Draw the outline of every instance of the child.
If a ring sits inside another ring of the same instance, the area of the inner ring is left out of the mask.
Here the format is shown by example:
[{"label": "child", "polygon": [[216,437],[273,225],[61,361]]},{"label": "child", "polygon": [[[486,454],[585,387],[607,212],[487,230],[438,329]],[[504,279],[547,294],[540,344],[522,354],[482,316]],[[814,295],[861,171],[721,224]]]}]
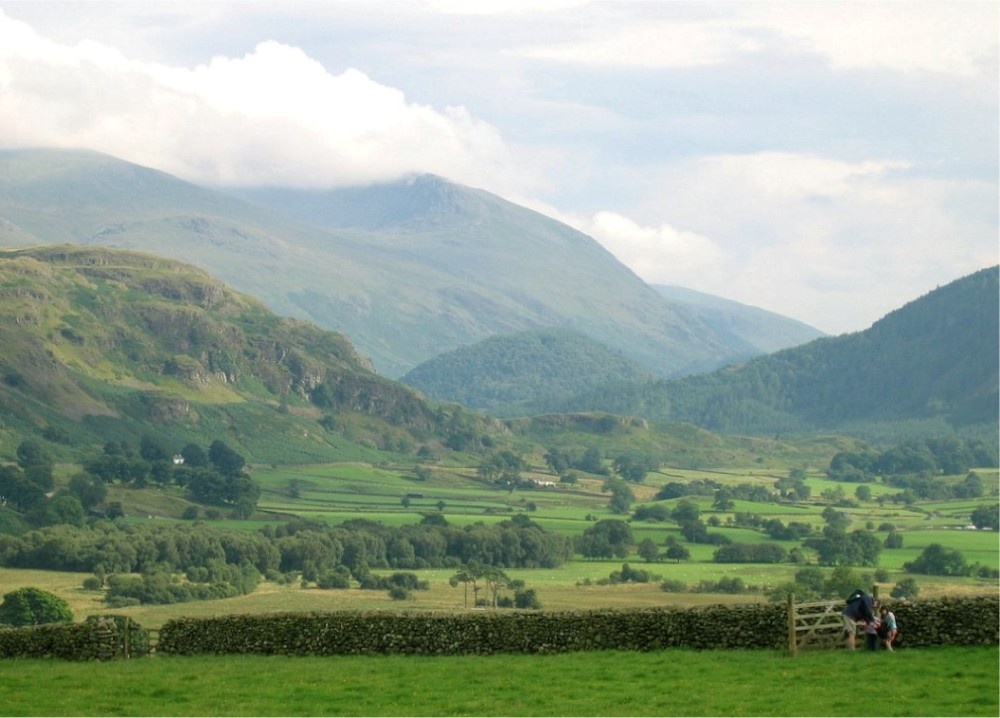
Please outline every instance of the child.
[{"label": "child", "polygon": [[880,633],[883,645],[888,651],[893,651],[892,643],[898,632],[898,628],[895,616],[887,607],[881,607],[880,611],[881,623],[882,624]]}]

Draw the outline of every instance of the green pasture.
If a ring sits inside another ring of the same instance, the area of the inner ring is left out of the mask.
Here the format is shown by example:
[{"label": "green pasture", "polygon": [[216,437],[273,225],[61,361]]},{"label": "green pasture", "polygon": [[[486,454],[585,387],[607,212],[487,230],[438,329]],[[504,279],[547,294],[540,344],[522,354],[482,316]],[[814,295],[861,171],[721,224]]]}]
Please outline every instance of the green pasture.
[{"label": "green pasture", "polygon": [[997,716],[998,712],[998,648],[949,647],[887,652],[812,651],[792,658],[779,651],[699,651],[670,650],[646,653],[600,652],[559,654],[438,657],[408,656],[292,657],[259,656],[155,657],[129,661],[76,663],[47,660],[0,661],[4,715],[47,716],[242,716],[355,715],[378,716],[740,716],[815,715]]}]

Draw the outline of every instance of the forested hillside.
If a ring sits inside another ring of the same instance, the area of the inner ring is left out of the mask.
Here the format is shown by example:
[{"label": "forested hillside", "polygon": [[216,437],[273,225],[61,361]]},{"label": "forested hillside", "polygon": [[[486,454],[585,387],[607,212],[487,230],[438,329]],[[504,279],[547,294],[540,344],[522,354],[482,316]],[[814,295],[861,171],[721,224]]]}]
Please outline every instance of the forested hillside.
[{"label": "forested hillside", "polygon": [[626,381],[653,378],[651,374],[636,363],[579,333],[564,329],[548,329],[493,337],[469,347],[454,350],[422,364],[404,376],[401,381],[420,390],[430,398],[438,401],[455,402],[474,409],[485,410],[496,416],[524,415],[526,409],[542,401],[553,401],[605,384],[611,379]]},{"label": "forested hillside", "polygon": [[998,267],[990,268],[953,282],[887,315],[864,332],[824,339],[707,374],[677,380],[614,384],[564,402],[554,402],[535,409],[560,410],[598,409],[666,421],[688,421],[711,430],[726,433],[804,432],[819,429],[851,431],[864,428],[905,433],[907,423],[923,425],[924,433],[979,430],[995,437],[998,421]]}]

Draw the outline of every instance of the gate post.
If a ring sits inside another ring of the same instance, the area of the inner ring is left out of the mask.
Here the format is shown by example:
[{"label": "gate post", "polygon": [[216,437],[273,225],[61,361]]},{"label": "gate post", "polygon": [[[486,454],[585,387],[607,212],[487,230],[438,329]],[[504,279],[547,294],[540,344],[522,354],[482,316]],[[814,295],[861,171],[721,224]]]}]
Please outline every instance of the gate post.
[{"label": "gate post", "polygon": [[787,596],[788,641],[789,652],[792,657],[797,656],[796,618],[796,612],[793,593],[789,592]]}]

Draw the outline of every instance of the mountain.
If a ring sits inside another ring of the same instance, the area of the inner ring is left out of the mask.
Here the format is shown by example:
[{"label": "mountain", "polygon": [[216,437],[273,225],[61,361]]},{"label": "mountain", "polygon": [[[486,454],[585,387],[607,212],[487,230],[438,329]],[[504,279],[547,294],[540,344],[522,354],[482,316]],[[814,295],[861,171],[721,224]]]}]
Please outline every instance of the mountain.
[{"label": "mountain", "polygon": [[639,363],[660,377],[706,370],[759,354],[758,343],[734,332],[713,328],[689,304],[669,302],[628,270],[594,240],[558,222],[484,192],[428,176],[372,187],[328,191],[266,190],[227,192],[199,187],[162,173],[92,152],[56,150],[0,150],[0,245],[15,247],[69,242],[151,252],[200,267],[238,290],[258,298],[279,315],[308,319],[345,335],[386,376],[397,377],[438,354],[496,335],[554,327],[573,329]]},{"label": "mountain", "polygon": [[205,445],[222,438],[255,461],[320,461],[364,454],[356,442],[415,444],[414,433],[429,441],[448,415],[430,407],[413,389],[376,375],[343,336],[299,320],[277,317],[256,300],[235,291],[199,269],[170,260],[128,251],[64,246],[0,251],[0,447],[7,456],[23,435],[41,435],[64,447],[98,445],[110,440],[137,442],[149,432],[168,438],[178,447],[192,441]]},{"label": "mountain", "polygon": [[979,430],[996,439],[998,424],[998,347],[1000,343],[1000,292],[997,267],[990,267],[941,287],[885,316],[866,331],[816,341],[705,374],[678,379],[614,384],[564,401],[534,407],[536,411],[602,410],[662,421],[687,421],[716,432],[766,434],[823,430],[853,431],[861,428],[900,431],[907,422],[941,433]]},{"label": "mountain", "polygon": [[652,285],[654,290],[673,304],[685,306],[697,313],[703,323],[721,335],[734,337],[734,341],[744,342],[754,347],[757,354],[768,354],[787,348],[801,345],[823,336],[822,332],[799,321],[756,307],[682,287],[669,285]]},{"label": "mountain", "polygon": [[458,403],[470,408],[488,411],[495,416],[524,415],[525,408],[601,386],[612,380],[625,381],[653,378],[650,373],[634,362],[577,332],[565,329],[545,329],[491,337],[468,347],[453,350],[420,365],[403,376],[400,381],[418,389],[433,400]]},{"label": "mountain", "polygon": [[[419,365],[401,377],[401,381],[418,389],[432,400],[457,403],[498,416],[524,415],[565,397],[585,393],[609,384],[655,378],[641,365],[582,333],[566,329],[541,329],[491,337],[444,353]],[[768,353],[780,348],[803,344],[822,335],[819,331],[799,322],[758,308],[680,287],[653,286],[677,307],[684,307],[705,326],[709,327],[720,336],[729,337],[733,345],[753,346],[752,354]]]}]

